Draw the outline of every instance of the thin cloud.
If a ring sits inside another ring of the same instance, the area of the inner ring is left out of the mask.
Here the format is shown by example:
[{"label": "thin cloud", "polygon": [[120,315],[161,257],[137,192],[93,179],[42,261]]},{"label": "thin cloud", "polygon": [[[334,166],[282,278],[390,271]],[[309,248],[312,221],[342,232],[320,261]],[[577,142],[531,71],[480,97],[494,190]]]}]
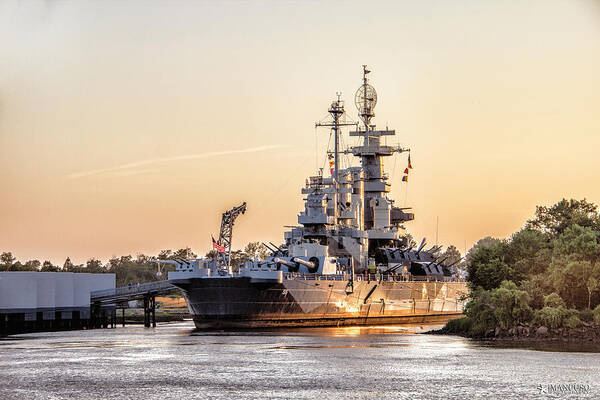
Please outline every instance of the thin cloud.
[{"label": "thin cloud", "polygon": [[160,170],[157,168],[147,168],[143,169],[132,169],[128,170],[116,171],[114,173],[115,176],[123,176],[123,177],[143,174],[154,173],[152,172],[157,172]]},{"label": "thin cloud", "polygon": [[199,154],[193,154],[144,160],[123,164],[118,166],[94,170],[89,171],[77,172],[67,175],[67,179],[75,179],[95,175],[111,172],[121,172],[125,170],[131,170],[142,166],[186,160],[201,159],[212,158],[222,156],[238,154],[259,152],[284,147],[281,145],[269,145],[267,146],[263,146],[245,149],[203,153]]}]

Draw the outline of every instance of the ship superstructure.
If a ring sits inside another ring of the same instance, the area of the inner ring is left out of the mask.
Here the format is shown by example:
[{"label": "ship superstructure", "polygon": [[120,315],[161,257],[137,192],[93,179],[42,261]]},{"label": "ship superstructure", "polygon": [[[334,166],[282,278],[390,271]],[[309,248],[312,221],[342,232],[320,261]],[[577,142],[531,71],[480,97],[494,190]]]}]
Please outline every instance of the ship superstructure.
[{"label": "ship superstructure", "polygon": [[[332,175],[328,178],[321,175],[311,176],[302,191],[306,195],[305,210],[298,216],[298,222],[302,226],[285,233],[285,239],[291,256],[301,256],[305,243],[317,243],[322,246],[322,251],[339,258],[345,258],[355,272],[363,271],[377,255],[377,248],[407,248],[408,242],[403,223],[414,219],[414,215],[405,208],[396,207],[388,196],[390,189],[389,176],[384,172],[383,159],[392,155],[410,151],[400,146],[390,146],[382,144],[382,137],[396,135],[394,130],[378,130],[371,123],[377,98],[375,90],[368,82],[367,75],[370,71],[363,66],[363,84],[356,93],[355,100],[363,125],[348,124],[340,121],[345,113],[343,102],[339,98],[330,105],[331,122],[317,124],[317,126],[330,126],[334,135],[333,164]],[[351,147],[343,150],[339,149],[341,126],[350,125],[360,128],[350,132],[351,137],[361,137],[362,145]],[[360,166],[339,169],[339,154],[351,154],[360,160]]]},{"label": "ship superstructure", "polygon": [[[404,223],[415,219],[409,208],[396,207],[389,196],[391,185],[383,167],[384,158],[411,150],[398,146],[385,145],[382,138],[395,135],[395,130],[379,130],[371,123],[377,101],[376,91],[368,82],[369,69],[363,65],[363,81],[354,98],[362,124],[346,122],[346,112],[339,94],[328,109],[330,119],[316,125],[330,128],[334,139],[333,149],[328,152],[331,168],[329,178],[320,174],[309,177],[301,191],[305,198],[305,206],[298,216],[298,226],[284,232],[284,244],[267,246],[273,254],[265,260],[248,260],[234,272],[229,266],[229,256],[223,255],[214,260],[183,260],[174,272],[169,273],[169,281],[183,289],[190,311],[198,327],[319,326],[325,325],[385,323],[448,317],[462,313],[462,296],[466,291],[466,286],[456,278],[438,256],[441,245],[425,250],[425,239],[417,246],[406,233]],[[361,144],[344,149],[340,148],[342,128],[346,126],[353,126],[349,136],[360,138]],[[341,154],[357,157],[360,165],[340,168]],[[231,233],[229,229],[227,246],[231,246]],[[221,242],[214,244],[222,251]]]}]

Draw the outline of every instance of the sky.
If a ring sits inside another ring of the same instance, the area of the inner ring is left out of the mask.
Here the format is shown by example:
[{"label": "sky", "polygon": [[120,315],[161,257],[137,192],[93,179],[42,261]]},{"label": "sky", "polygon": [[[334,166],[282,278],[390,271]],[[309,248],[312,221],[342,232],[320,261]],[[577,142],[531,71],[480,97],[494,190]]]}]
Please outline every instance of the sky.
[{"label": "sky", "polygon": [[[386,160],[396,206],[412,206],[416,219],[406,225],[413,237],[435,243],[437,220],[438,244],[454,245],[462,252],[483,236],[507,237],[531,218],[537,205],[551,205],[564,197],[600,201],[600,1],[567,0],[497,1],[275,1],[48,1],[0,1],[0,252],[11,251],[19,260],[40,259],[62,264],[67,256],[76,263],[128,254],[157,254],[160,250],[190,247],[201,255],[210,249],[210,235],[218,235],[221,212],[246,201],[249,211],[237,220],[232,247],[240,247],[251,241],[281,242],[285,225],[294,225],[304,204],[300,192],[306,178],[324,164],[330,131],[315,129],[315,122],[324,118],[337,91],[342,93],[349,119],[358,120],[353,98],[365,63],[372,71],[369,77],[378,94],[374,123],[397,131],[397,136],[387,142],[410,148],[413,167],[408,184],[400,182],[407,154]],[[344,145],[353,143],[344,132]]]}]

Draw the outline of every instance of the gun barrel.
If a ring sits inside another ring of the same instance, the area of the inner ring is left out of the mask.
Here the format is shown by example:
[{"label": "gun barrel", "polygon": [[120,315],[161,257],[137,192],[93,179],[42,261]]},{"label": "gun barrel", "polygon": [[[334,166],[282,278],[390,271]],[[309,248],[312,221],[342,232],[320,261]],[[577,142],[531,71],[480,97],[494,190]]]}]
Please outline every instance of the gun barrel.
[{"label": "gun barrel", "polygon": [[285,260],[280,258],[275,258],[272,260],[276,263],[282,264],[287,266],[290,267],[295,268],[296,266],[296,264],[294,262]]},{"label": "gun barrel", "polygon": [[178,265],[181,264],[173,260],[152,260],[155,262],[159,263],[168,264]]},{"label": "gun barrel", "polygon": [[277,251],[275,250],[274,250],[266,244],[263,242],[261,242],[262,245],[270,251],[273,252]]},{"label": "gun barrel", "polygon": [[315,266],[316,265],[312,262],[308,261],[295,257],[290,260],[295,263],[301,264],[309,268],[314,268]]},{"label": "gun barrel", "polygon": [[278,246],[271,242],[268,243],[270,244],[274,247],[279,251],[282,252],[282,251]]}]

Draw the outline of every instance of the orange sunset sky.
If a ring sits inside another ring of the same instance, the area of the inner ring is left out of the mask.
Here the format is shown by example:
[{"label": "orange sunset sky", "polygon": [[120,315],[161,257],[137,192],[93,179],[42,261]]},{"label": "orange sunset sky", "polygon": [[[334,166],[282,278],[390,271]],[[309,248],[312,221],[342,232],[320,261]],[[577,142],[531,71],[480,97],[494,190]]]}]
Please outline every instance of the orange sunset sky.
[{"label": "orange sunset sky", "polygon": [[210,248],[210,234],[218,235],[221,212],[246,200],[249,212],[238,219],[233,242],[235,248],[257,240],[281,242],[284,225],[293,225],[302,206],[301,185],[323,164],[329,131],[315,131],[314,123],[323,118],[337,91],[341,91],[350,118],[357,119],[353,96],[361,81],[361,64],[369,64],[371,82],[379,96],[374,123],[397,130],[394,142],[411,148],[413,167],[408,185],[400,182],[407,157],[403,154],[386,162],[397,204],[414,207],[416,220],[406,225],[415,238],[435,242],[436,220],[439,216],[439,243],[456,245],[462,251],[483,236],[505,237],[520,228],[538,205],[550,205],[566,196],[600,203],[600,1],[424,1],[377,2],[293,1],[55,2],[1,1],[0,9],[0,251],[11,251],[21,261],[36,258],[62,264],[67,256],[76,262],[135,253],[156,254],[162,249],[190,246],[202,254]]}]

